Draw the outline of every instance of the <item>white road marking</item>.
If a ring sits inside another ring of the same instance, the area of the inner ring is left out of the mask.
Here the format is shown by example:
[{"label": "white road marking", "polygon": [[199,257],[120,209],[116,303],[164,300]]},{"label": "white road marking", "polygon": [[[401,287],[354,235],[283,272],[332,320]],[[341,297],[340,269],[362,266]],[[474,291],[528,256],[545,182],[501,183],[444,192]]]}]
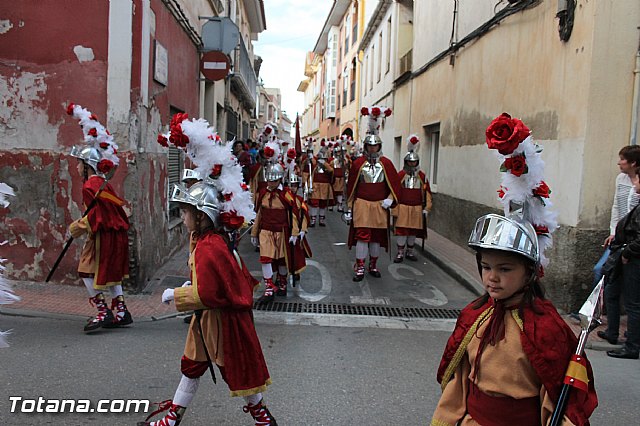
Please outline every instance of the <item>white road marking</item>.
[{"label": "white road marking", "polygon": [[[445,294],[433,285],[424,283],[421,287],[431,291],[434,297],[424,297],[415,292],[410,292],[408,295],[424,304],[434,306],[442,306],[448,303],[448,299]],[[390,264],[388,269],[394,279],[399,281],[411,279],[402,275],[399,271],[402,269],[410,271],[417,276],[424,276],[423,272],[411,266],[402,264]]]},{"label": "white road marking", "polygon": [[353,304],[379,305],[390,305],[390,299],[386,297],[373,298],[373,297],[354,296],[350,296],[350,302]]},{"label": "white road marking", "polygon": [[307,267],[312,266],[319,270],[321,276],[322,286],[319,292],[315,293],[309,293],[304,290],[302,286],[305,280],[301,280],[293,290],[298,296],[310,302],[317,302],[323,299],[329,295],[331,291],[332,285],[331,275],[328,269],[323,265],[311,259],[306,259]]}]

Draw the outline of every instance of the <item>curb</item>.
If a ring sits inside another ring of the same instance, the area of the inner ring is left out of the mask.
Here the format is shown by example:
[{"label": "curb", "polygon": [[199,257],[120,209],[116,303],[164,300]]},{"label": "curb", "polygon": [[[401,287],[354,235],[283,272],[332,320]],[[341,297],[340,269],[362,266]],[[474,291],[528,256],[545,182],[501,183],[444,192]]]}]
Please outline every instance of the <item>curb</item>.
[{"label": "curb", "polygon": [[[0,316],[4,315],[9,316],[52,319],[61,320],[71,320],[76,321],[81,320],[85,321],[92,316],[90,315],[73,314],[53,313],[55,312],[37,311],[24,309],[2,308],[0,311]],[[155,321],[152,317],[136,317],[134,322],[150,322]]]}]

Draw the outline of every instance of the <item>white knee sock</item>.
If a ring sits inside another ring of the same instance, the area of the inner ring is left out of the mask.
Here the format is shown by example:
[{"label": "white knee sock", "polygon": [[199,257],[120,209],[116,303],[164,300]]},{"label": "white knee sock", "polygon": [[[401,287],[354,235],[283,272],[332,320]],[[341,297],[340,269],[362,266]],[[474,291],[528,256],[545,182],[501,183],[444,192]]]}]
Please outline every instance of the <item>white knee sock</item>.
[{"label": "white knee sock", "polygon": [[262,266],[262,270],[263,276],[265,279],[272,278],[273,276],[273,271],[271,263],[266,263],[268,264],[261,264]]},{"label": "white knee sock", "polygon": [[320,208],[319,210],[319,214],[322,218],[323,217],[326,215],[326,208]]},{"label": "white knee sock", "polygon": [[121,285],[111,286],[110,289],[111,297],[114,298],[118,297],[119,296],[123,296],[123,292],[122,287]]},{"label": "white knee sock", "polygon": [[317,216],[318,212],[318,208],[316,207],[312,207],[310,208],[311,214],[311,218],[315,218]]},{"label": "white knee sock", "polygon": [[95,290],[93,286],[94,278],[82,278],[84,284],[90,296],[91,297],[95,297],[101,291]]},{"label": "white knee sock", "polygon": [[356,246],[356,258],[359,259],[364,259],[367,257],[368,251],[368,243],[363,241],[357,241]]},{"label": "white knee sock", "polygon": [[262,399],[263,398],[262,393],[259,393],[251,395],[245,396],[244,397],[244,398],[247,403],[248,404],[253,405],[257,405]]},{"label": "white knee sock", "polygon": [[415,244],[416,236],[412,235],[411,235],[407,237],[407,242],[408,246],[413,246]]},{"label": "white knee sock", "polygon": [[407,236],[397,236],[396,238],[397,244],[398,246],[403,247],[406,245],[407,241]]},{"label": "white knee sock", "polygon": [[375,243],[371,242],[373,243],[369,243],[369,252],[371,257],[375,257],[375,258],[379,257],[380,251],[380,245],[379,243]]},{"label": "white knee sock", "polygon": [[337,202],[339,205],[342,204],[343,200],[343,195],[337,195]]},{"label": "white knee sock", "polygon": [[175,394],[173,400],[173,404],[178,405],[182,407],[188,407],[196,393],[199,385],[199,378],[192,379],[182,375],[182,377]]}]

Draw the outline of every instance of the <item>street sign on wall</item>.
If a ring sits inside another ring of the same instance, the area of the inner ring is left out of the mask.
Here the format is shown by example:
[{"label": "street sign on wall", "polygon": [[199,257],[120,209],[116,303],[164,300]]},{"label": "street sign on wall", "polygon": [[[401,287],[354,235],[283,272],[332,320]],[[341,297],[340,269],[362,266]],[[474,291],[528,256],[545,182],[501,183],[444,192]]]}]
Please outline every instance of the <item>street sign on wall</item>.
[{"label": "street sign on wall", "polygon": [[226,17],[213,17],[203,24],[201,37],[203,41],[203,52],[214,51],[219,51],[228,54],[236,48],[240,40],[240,34],[237,25],[230,19]]},{"label": "street sign on wall", "polygon": [[230,62],[228,57],[225,53],[218,51],[211,51],[203,54],[200,63],[200,71],[208,80],[215,81],[224,79],[228,74],[230,70]]}]

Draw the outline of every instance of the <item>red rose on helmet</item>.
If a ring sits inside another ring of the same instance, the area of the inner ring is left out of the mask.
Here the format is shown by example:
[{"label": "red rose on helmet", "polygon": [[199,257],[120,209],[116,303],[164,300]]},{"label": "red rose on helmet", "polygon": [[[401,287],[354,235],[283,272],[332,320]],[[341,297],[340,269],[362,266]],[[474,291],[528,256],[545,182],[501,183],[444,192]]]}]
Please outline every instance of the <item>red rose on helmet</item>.
[{"label": "red rose on helmet", "polygon": [[268,146],[267,145],[264,149],[264,156],[267,158],[271,158],[273,157],[275,153],[274,149]]},{"label": "red rose on helmet", "polygon": [[518,177],[523,174],[528,173],[528,167],[524,155],[519,155],[512,157],[506,158],[500,170],[504,172],[509,171],[515,176]]},{"label": "red rose on helmet", "polygon": [[242,191],[246,191],[250,188],[244,183],[243,184],[242,182],[241,187],[244,190]]},{"label": "red rose on helmet", "polygon": [[67,114],[69,115],[73,115],[73,110],[75,106],[75,104],[74,103],[70,103],[67,108],[66,111]]},{"label": "red rose on helmet", "polygon": [[97,168],[100,173],[106,174],[109,172],[114,168],[115,164],[110,160],[106,159],[102,159],[97,165]]},{"label": "red rose on helmet", "polygon": [[244,217],[238,215],[234,210],[230,212],[223,212],[220,216],[222,224],[226,227],[232,229],[239,229],[244,223]]},{"label": "red rose on helmet", "polygon": [[185,147],[189,143],[189,139],[183,132],[181,125],[183,121],[188,119],[188,114],[184,113],[176,113],[172,118],[170,125],[170,130],[171,134],[169,140],[177,147]]},{"label": "red rose on helmet", "polygon": [[378,107],[373,107],[371,110],[371,115],[374,117],[378,117],[381,113],[381,109]]},{"label": "red rose on helmet", "polygon": [[295,159],[296,155],[296,152],[294,148],[290,148],[287,152],[287,157],[291,159]]},{"label": "red rose on helmet", "polygon": [[97,121],[98,121],[98,119],[96,115],[92,113],[89,118],[92,120]]},{"label": "red rose on helmet", "polygon": [[386,108],[384,112],[384,116],[387,117],[391,116],[392,114],[392,110],[390,108]]},{"label": "red rose on helmet", "polygon": [[369,109],[366,107],[362,107],[360,113],[361,111],[361,115],[365,116],[369,115]]},{"label": "red rose on helmet", "polygon": [[220,176],[222,168],[223,167],[222,164],[215,164],[212,169],[210,174],[212,177],[216,177]]},{"label": "red rose on helmet", "polygon": [[100,148],[101,148],[106,150],[109,146],[110,145],[106,142],[102,142],[99,144]]},{"label": "red rose on helmet", "polygon": [[534,227],[534,229],[537,235],[549,234],[549,228],[543,225],[533,225]]},{"label": "red rose on helmet", "polygon": [[543,181],[539,184],[539,186],[534,189],[533,192],[534,195],[537,196],[544,198],[549,198],[551,191],[547,184]]},{"label": "red rose on helmet", "polygon": [[499,198],[501,199],[504,198],[505,194],[505,187],[504,189],[501,185],[500,188],[497,190]]},{"label": "red rose on helmet", "polygon": [[224,194],[224,198],[226,202],[230,202],[232,200],[233,196],[233,194],[231,193],[226,193],[228,194]]},{"label": "red rose on helmet", "polygon": [[268,135],[271,133],[272,129],[271,127],[266,127],[264,131],[265,134]]},{"label": "red rose on helmet", "polygon": [[93,128],[88,131],[88,135],[92,136],[93,137],[97,137],[97,129],[95,128]]},{"label": "red rose on helmet", "polygon": [[418,143],[419,142],[419,138],[416,136],[412,136],[410,139],[410,143],[414,144],[414,145]]},{"label": "red rose on helmet", "polygon": [[492,121],[486,130],[486,138],[487,144],[490,149],[497,149],[500,154],[507,155],[513,153],[520,143],[526,139],[530,135],[530,131],[521,120],[513,118],[507,113],[503,113]]},{"label": "red rose on helmet", "polygon": [[168,140],[164,135],[160,134],[159,133],[157,140],[157,141],[160,145],[164,147],[168,147]]}]

